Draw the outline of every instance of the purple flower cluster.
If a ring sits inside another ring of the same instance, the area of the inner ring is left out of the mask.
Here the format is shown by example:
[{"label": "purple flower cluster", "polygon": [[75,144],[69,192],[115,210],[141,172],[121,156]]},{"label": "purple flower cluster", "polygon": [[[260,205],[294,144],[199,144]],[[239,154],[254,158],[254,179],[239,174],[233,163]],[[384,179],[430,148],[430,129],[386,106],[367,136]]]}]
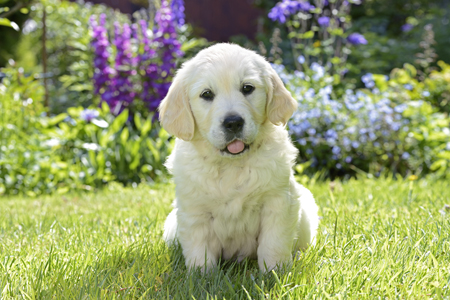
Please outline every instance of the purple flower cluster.
[{"label": "purple flower cluster", "polygon": [[312,5],[310,3],[296,0],[283,0],[277,3],[271,10],[268,15],[271,20],[280,22],[281,23],[286,23],[286,18],[300,11],[307,12],[316,8]]},{"label": "purple flower cluster", "polygon": [[108,50],[109,46],[109,42],[107,36],[107,31],[105,27],[106,15],[101,13],[100,18],[100,24],[98,24],[95,16],[91,16],[90,20],[90,24],[93,30],[93,36],[91,44],[94,50],[94,67],[95,69],[93,78],[94,80],[94,92],[97,94],[102,94],[102,98],[104,101],[103,95],[105,91],[101,90],[108,87],[111,73],[113,75],[113,69],[109,65],[108,58],[109,60],[109,54]]},{"label": "purple flower cluster", "polygon": [[130,77],[135,74],[133,54],[131,48],[131,29],[129,24],[123,24],[122,29],[117,21],[114,25],[115,30],[114,43],[117,52],[115,59],[115,73],[111,80],[110,92],[108,94],[105,100],[109,105],[113,114],[118,115],[123,109],[127,107],[133,102],[135,95]]},{"label": "purple flower cluster", "polygon": [[[91,17],[91,25],[94,33],[92,43],[95,56],[94,60],[95,70],[94,78],[95,93],[100,94],[102,100],[110,106],[112,112],[117,115],[137,98],[141,98],[150,111],[156,111],[160,102],[167,94],[176,65],[176,59],[183,55],[180,43],[177,38],[175,26],[184,23],[184,5],[182,0],[172,1],[172,7],[176,9],[176,16],[167,1],[163,1],[156,15],[154,29],[151,37],[149,37],[148,24],[143,20],[133,25],[114,23],[114,37],[113,42],[116,52],[113,69],[109,64],[109,45],[105,23],[105,15],[100,15],[100,26],[96,21],[95,16]],[[138,52],[133,54],[132,42],[137,45]],[[142,85],[142,91],[139,95],[135,89]]]},{"label": "purple flower cluster", "polygon": [[[175,17],[167,1],[163,1],[160,8],[155,17],[155,26],[153,42],[157,45],[158,51],[150,54],[148,65],[142,64],[146,75],[143,84],[143,91],[142,98],[151,111],[155,111],[159,105],[160,101],[165,97],[171,84],[171,77],[175,70],[177,58],[183,55],[180,42],[177,39],[177,35],[175,27]],[[156,61],[152,56],[157,56],[158,60]]]}]

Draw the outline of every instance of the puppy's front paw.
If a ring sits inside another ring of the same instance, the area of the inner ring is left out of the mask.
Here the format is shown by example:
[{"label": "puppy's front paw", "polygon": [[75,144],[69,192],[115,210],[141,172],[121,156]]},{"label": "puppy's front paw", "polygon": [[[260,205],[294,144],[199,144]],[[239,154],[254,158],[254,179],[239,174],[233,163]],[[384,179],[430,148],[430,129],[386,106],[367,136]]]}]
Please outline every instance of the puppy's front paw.
[{"label": "puppy's front paw", "polygon": [[200,269],[202,273],[208,273],[212,271],[217,267],[217,263],[216,262],[209,259],[198,260],[196,259],[189,259],[191,260],[186,260],[186,266],[190,271],[194,271],[195,270]]},{"label": "puppy's front paw", "polygon": [[258,257],[258,262],[259,268],[261,271],[268,272],[272,270],[279,270],[283,269],[292,265],[293,261],[292,257],[293,256],[289,255],[288,256],[284,255],[283,257],[272,257],[268,256],[266,257],[262,256]]}]

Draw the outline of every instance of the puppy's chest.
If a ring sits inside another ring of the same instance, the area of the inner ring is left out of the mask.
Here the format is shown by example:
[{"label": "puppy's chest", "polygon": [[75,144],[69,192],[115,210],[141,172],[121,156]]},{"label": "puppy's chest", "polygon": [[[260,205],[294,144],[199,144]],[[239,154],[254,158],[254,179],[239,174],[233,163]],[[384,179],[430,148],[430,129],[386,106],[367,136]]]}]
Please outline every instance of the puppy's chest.
[{"label": "puppy's chest", "polygon": [[236,166],[217,170],[214,174],[204,175],[203,180],[204,184],[203,187],[204,196],[208,197],[207,201],[225,205],[232,209],[239,206],[239,203],[248,203],[249,205],[253,198],[258,198],[267,191],[273,188],[274,182],[271,180],[272,174],[271,170],[264,168],[258,168],[247,166]]},{"label": "puppy's chest", "polygon": [[212,217],[214,231],[222,242],[226,244],[226,240],[233,240],[239,237],[252,236],[256,236],[259,230],[261,209],[264,204],[261,197],[244,197],[230,200],[226,202],[218,203],[210,208]]}]

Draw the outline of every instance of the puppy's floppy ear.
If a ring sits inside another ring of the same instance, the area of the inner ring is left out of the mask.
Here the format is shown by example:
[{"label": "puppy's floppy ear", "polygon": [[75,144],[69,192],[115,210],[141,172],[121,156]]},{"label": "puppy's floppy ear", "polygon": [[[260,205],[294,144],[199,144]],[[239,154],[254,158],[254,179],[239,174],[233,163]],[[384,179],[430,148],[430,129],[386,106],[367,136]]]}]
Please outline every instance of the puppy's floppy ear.
[{"label": "puppy's floppy ear", "polygon": [[183,70],[180,70],[175,77],[169,89],[167,96],[162,101],[159,107],[159,118],[162,125],[167,132],[183,140],[188,141],[192,139],[194,135],[195,125],[193,114],[192,114],[186,89],[185,87]]},{"label": "puppy's floppy ear", "polygon": [[289,91],[285,87],[282,81],[274,69],[269,65],[266,68],[268,74],[266,80],[268,87],[268,97],[266,106],[267,116],[268,118],[273,124],[278,125],[282,124],[285,125],[288,121],[297,108],[297,103],[292,97]]}]

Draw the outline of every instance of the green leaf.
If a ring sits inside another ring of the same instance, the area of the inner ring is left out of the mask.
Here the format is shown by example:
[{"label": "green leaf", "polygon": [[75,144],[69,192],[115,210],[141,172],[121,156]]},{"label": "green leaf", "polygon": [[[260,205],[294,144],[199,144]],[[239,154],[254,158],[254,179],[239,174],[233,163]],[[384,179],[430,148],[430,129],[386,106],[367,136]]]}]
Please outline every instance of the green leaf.
[{"label": "green leaf", "polygon": [[314,37],[314,32],[312,31],[308,31],[306,32],[300,36],[302,37],[300,38],[306,39],[310,39]]},{"label": "green leaf", "polygon": [[203,38],[197,39],[199,38],[193,38],[183,43],[181,47],[181,51],[185,52],[196,47],[204,46],[208,44],[207,40]]},{"label": "green leaf", "polygon": [[334,57],[331,59],[331,63],[334,64],[339,64],[341,62],[341,58],[339,57]]},{"label": "green leaf", "polygon": [[120,115],[116,117],[116,118],[112,123],[110,128],[110,132],[113,133],[115,133],[119,131],[123,126],[126,122],[128,118],[128,111],[126,108]]},{"label": "green leaf", "polygon": [[142,126],[141,116],[140,113],[136,113],[134,116],[134,122],[138,130],[141,130]]},{"label": "green leaf", "polygon": [[441,167],[445,167],[447,163],[447,160],[443,159],[441,159],[436,161],[430,166],[430,170],[435,171],[441,168]]},{"label": "green leaf", "polygon": [[5,18],[0,18],[0,26],[5,26],[10,27],[17,31],[21,30],[20,29],[18,25],[16,23]]},{"label": "green leaf", "polygon": [[147,134],[151,129],[151,124],[152,126],[151,119],[151,115],[145,122],[143,126],[141,131],[141,135],[143,136],[147,135]]},{"label": "green leaf", "polygon": [[149,139],[147,139],[147,145],[152,154],[154,158],[155,163],[160,161],[160,155],[158,151],[154,146],[151,140]]},{"label": "green leaf", "polygon": [[332,35],[339,36],[343,36],[343,32],[344,33],[342,28],[335,28],[331,30],[329,30],[329,33]]},{"label": "green leaf", "polygon": [[56,116],[51,118],[48,123],[48,126],[53,126],[59,123],[65,119],[66,119],[68,115],[65,113],[61,113],[63,114],[60,114]]},{"label": "green leaf", "polygon": [[129,131],[127,127],[125,127],[122,131],[120,135],[121,142],[125,145],[128,140],[129,136]]}]

